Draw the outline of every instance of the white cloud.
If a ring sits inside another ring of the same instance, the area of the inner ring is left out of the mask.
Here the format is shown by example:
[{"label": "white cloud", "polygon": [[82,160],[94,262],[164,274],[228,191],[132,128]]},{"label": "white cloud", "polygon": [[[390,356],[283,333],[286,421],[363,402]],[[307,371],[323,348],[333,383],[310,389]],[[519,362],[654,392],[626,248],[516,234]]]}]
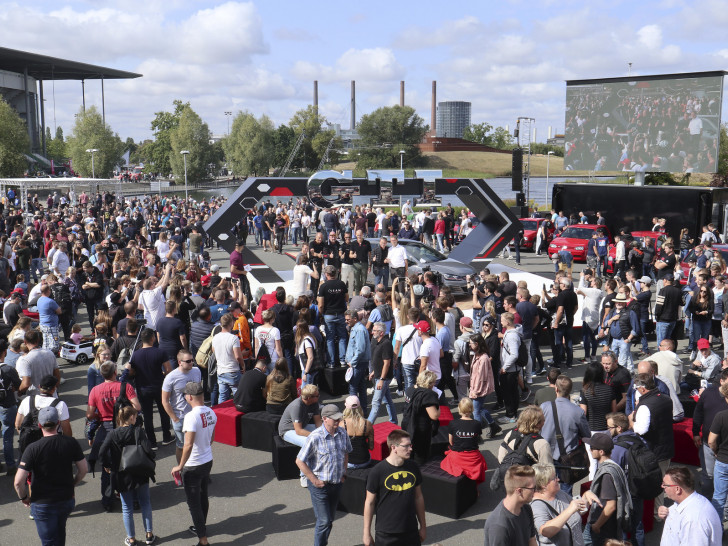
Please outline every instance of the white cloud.
[{"label": "white cloud", "polygon": [[642,27],[637,32],[638,39],[641,44],[650,49],[658,49],[662,43],[662,29],[657,25],[652,24]]},{"label": "white cloud", "polygon": [[322,82],[339,82],[349,80],[357,80],[357,85],[370,86],[376,86],[380,82],[391,81],[402,78],[405,73],[405,69],[397,60],[394,53],[391,49],[381,48],[357,49],[350,49],[346,51],[338,58],[333,66],[305,61],[297,61],[292,68],[292,73],[297,79],[305,81],[318,80]]}]

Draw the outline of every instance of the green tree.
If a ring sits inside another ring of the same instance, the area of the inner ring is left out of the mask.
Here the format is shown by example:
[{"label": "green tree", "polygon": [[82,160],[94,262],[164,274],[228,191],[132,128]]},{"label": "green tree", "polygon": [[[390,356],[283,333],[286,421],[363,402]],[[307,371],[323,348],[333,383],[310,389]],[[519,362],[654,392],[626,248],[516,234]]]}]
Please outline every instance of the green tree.
[{"label": "green tree", "polygon": [[157,112],[154,119],[151,123],[151,128],[154,134],[155,139],[150,147],[148,155],[149,168],[153,171],[165,176],[172,172],[172,167],[170,161],[172,151],[171,138],[171,134],[177,127],[184,109],[191,107],[189,102],[184,103],[180,100],[173,100],[174,112]]},{"label": "green tree", "polygon": [[26,124],[9,104],[0,98],[0,176],[7,177],[20,177],[29,166],[24,155],[29,151],[30,143]]},{"label": "green tree", "polygon": [[188,183],[193,183],[205,179],[209,170],[208,166],[212,159],[212,146],[210,142],[210,132],[208,126],[188,104],[182,109],[177,126],[170,133],[171,152],[169,158],[170,165],[177,180],[184,180],[185,166],[181,151],[189,151],[186,159]]},{"label": "green tree", "polygon": [[720,130],[719,149],[717,161],[717,172],[712,177],[710,185],[714,187],[728,187],[728,132],[726,124],[722,124]]},{"label": "green tree", "polygon": [[[317,169],[328,146],[335,133],[332,129],[324,129],[323,127],[327,122],[326,118],[318,113],[310,104],[306,109],[300,110],[294,114],[289,123],[289,127],[293,130],[294,136],[293,141],[284,156],[280,166],[284,164],[301,132],[305,130],[305,137],[299,150],[292,164],[292,168],[302,168],[309,171]],[[335,140],[332,147],[338,149],[343,145],[340,141]],[[329,157],[338,162],[338,154],[330,152]]]},{"label": "green tree", "polygon": [[274,131],[273,138],[273,149],[274,153],[273,158],[273,165],[277,168],[283,166],[292,150],[297,137],[293,129],[283,123]]},{"label": "green tree", "polygon": [[228,165],[236,176],[257,175],[267,175],[274,159],[273,146],[275,129],[271,120],[264,115],[257,119],[253,114],[246,111],[237,114],[234,118],[230,135],[222,141]]},{"label": "green tree", "polygon": [[422,118],[418,116],[413,108],[408,106],[393,106],[380,108],[362,117],[357,129],[361,139],[362,148],[359,152],[357,169],[386,168],[398,168],[400,163],[400,150],[404,150],[406,167],[411,168],[426,165],[426,159],[422,154],[418,146],[429,129]]},{"label": "green tree", "polygon": [[[72,134],[67,140],[67,148],[68,156],[72,160],[73,170],[85,177],[91,177],[94,173],[97,178],[111,178],[115,166],[120,164],[125,147],[118,134],[114,134],[110,126],[104,124],[103,118],[94,105],[85,110],[81,109],[77,115]],[[92,167],[92,154],[85,150],[95,149],[99,150],[93,154],[93,170]]]},{"label": "green tree", "polygon": [[468,126],[463,133],[463,139],[497,149],[511,149],[514,145],[513,138],[509,132],[503,127],[494,127],[486,122],[475,124]]},{"label": "green tree", "polygon": [[49,127],[46,128],[46,154],[48,158],[57,161],[65,160],[67,157],[66,143],[64,139],[62,128],[60,126],[56,128],[56,134],[55,138],[51,138],[51,132]]}]

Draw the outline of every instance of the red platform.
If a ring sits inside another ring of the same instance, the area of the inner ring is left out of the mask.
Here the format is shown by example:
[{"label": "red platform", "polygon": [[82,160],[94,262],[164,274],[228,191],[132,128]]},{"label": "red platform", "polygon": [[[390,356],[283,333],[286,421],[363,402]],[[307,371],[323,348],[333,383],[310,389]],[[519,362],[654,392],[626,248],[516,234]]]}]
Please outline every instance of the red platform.
[{"label": "red platform", "polygon": [[[652,531],[654,527],[654,498],[649,500],[644,500],[642,521],[645,533],[648,533]],[[586,491],[589,490],[592,482],[590,481],[582,483],[580,491],[582,497]],[[582,515],[582,521],[583,525],[586,525],[588,517],[588,512]]]},{"label": "red platform", "polygon": [[374,445],[370,451],[371,460],[383,460],[388,456],[390,451],[387,442],[387,437],[392,430],[400,429],[401,427],[388,421],[386,421],[374,425]]},{"label": "red platform", "polygon": [[215,436],[214,441],[235,447],[241,446],[240,423],[240,418],[244,414],[236,409],[233,400],[226,401],[211,408],[215,413],[217,418],[217,423],[215,427]]},{"label": "red platform", "polygon": [[696,466],[700,466],[700,462],[698,453],[698,449],[694,445],[692,432],[693,418],[687,418],[680,422],[673,424],[675,452],[672,462]]},{"label": "red platform", "polygon": [[449,406],[440,406],[440,413],[439,422],[441,427],[446,427],[454,418]]}]

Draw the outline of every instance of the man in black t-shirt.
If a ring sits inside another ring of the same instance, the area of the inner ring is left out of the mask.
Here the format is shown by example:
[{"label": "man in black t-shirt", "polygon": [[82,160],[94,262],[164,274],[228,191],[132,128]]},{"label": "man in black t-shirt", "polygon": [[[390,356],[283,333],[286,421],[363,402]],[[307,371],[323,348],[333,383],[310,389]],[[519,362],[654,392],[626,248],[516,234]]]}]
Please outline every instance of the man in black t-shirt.
[{"label": "man in black t-shirt", "polygon": [[356,231],[356,241],[352,242],[351,247],[350,255],[353,260],[354,278],[354,285],[353,292],[358,293],[362,286],[366,284],[367,276],[371,268],[371,258],[372,248],[370,243],[365,239],[362,230]]},{"label": "man in black t-shirt", "polygon": [[[573,361],[573,349],[572,332],[574,315],[578,308],[578,297],[574,291],[571,280],[566,277],[561,277],[559,281],[560,289],[556,304],[557,309],[552,326],[554,330],[556,354],[554,356],[554,365],[559,366],[562,362],[564,358],[564,352],[566,353],[565,358],[566,367],[571,369]],[[566,346],[565,352],[564,345]]]},{"label": "man in black t-shirt", "polygon": [[626,405],[627,399],[626,395],[632,380],[630,372],[624,367],[619,365],[617,356],[612,350],[607,350],[602,353],[601,362],[605,372],[604,384],[611,386],[614,391],[617,402],[617,411],[624,411]]},{"label": "man in black t-shirt", "polygon": [[246,373],[242,374],[237,390],[233,398],[236,409],[244,413],[248,413],[262,411],[266,411],[266,401],[263,395],[263,391],[266,384],[266,364],[262,361],[258,361],[253,369]]},{"label": "man in black t-shirt", "polygon": [[[38,421],[42,429],[43,438],[29,445],[23,454],[18,471],[15,475],[14,486],[19,498],[24,505],[29,506],[42,543],[47,544],[65,544],[66,534],[66,522],[75,505],[74,488],[83,479],[87,472],[87,463],[80,446],[73,437],[58,434],[59,415],[55,407],[48,407],[39,410]],[[27,479],[31,472],[31,487],[32,495],[29,495]],[[73,464],[77,467],[76,476],[73,475]]]},{"label": "man in black t-shirt", "polygon": [[319,313],[324,319],[329,359],[329,365],[335,366],[337,361],[335,352],[336,344],[336,338],[338,338],[338,361],[343,361],[346,354],[347,332],[344,314],[347,308],[348,294],[346,283],[336,278],[336,269],[332,266],[327,266],[325,270],[326,282],[319,288],[317,301],[319,309]]},{"label": "man in black t-shirt", "polygon": [[309,246],[309,253],[310,267],[319,273],[319,278],[315,278],[311,277],[310,289],[315,293],[317,293],[320,281],[320,275],[323,267],[324,253],[326,243],[323,237],[323,233],[319,231],[316,234],[314,241],[311,242]]},{"label": "man in black t-shirt", "polygon": [[369,379],[374,381],[374,390],[371,409],[368,420],[373,424],[376,420],[381,402],[385,401],[390,422],[397,424],[397,412],[388,387],[393,378],[393,346],[390,337],[385,334],[386,327],[384,322],[375,322],[372,327],[372,337],[370,349],[371,355],[371,371]]},{"label": "man in black t-shirt", "polygon": [[353,260],[351,257],[351,243],[352,237],[351,232],[346,232],[344,235],[344,241],[339,248],[339,253],[341,264],[341,273],[340,277],[343,282],[347,284],[349,290],[353,293],[354,281],[355,280],[353,266]]},{"label": "man in black t-shirt", "polygon": [[337,271],[341,269],[340,244],[337,239],[337,235],[335,231],[331,231],[324,247],[323,253],[324,263],[326,265],[333,265],[337,270]]},{"label": "man in black t-shirt", "polygon": [[[412,443],[410,435],[402,430],[394,430],[388,435],[387,442],[390,452],[386,459],[372,469],[368,476],[364,515],[363,542],[365,546],[376,544],[399,544],[418,545],[426,539],[426,527],[424,497],[421,490],[422,476],[418,465],[410,459],[412,452]],[[377,515],[374,540],[372,542],[371,526],[375,511]]]}]

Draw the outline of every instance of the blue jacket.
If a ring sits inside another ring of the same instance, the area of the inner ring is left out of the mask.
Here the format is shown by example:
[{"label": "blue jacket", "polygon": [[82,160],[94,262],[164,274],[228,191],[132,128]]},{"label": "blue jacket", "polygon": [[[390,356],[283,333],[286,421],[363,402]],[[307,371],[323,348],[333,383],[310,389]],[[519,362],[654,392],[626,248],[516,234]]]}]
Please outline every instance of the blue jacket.
[{"label": "blue jacket", "polygon": [[369,333],[365,326],[359,321],[352,329],[350,333],[348,346],[346,352],[346,362],[353,367],[358,368],[368,367],[370,359],[370,344]]}]

